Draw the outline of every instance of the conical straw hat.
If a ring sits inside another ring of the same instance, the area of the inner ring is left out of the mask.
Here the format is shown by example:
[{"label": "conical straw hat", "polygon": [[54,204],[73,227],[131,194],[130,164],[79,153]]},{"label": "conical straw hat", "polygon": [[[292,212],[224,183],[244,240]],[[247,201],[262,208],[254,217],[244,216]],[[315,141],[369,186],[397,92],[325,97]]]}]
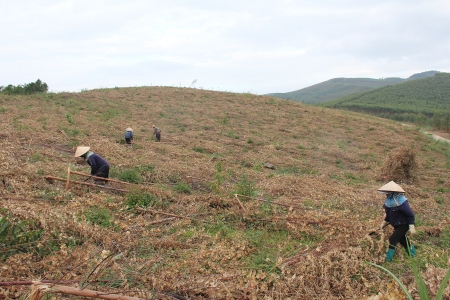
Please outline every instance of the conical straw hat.
[{"label": "conical straw hat", "polygon": [[132,131],[134,130],[130,127],[126,128],[126,131]]},{"label": "conical straw hat", "polygon": [[86,153],[90,150],[90,147],[84,146],[78,146],[75,153],[74,157],[79,157]]},{"label": "conical straw hat", "polygon": [[405,191],[397,184],[393,181],[390,181],[390,182],[386,184],[378,189],[379,192],[390,192],[405,193]]}]

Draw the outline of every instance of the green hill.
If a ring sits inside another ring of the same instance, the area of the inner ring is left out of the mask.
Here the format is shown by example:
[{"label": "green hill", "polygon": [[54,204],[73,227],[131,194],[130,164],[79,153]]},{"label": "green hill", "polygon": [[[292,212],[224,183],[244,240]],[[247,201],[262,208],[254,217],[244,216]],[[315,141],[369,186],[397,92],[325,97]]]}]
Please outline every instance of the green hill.
[{"label": "green hill", "polygon": [[321,106],[326,107],[349,110],[367,113],[383,117],[392,118],[401,121],[423,122],[428,119],[434,125],[448,130],[450,127],[450,120],[444,122],[447,114],[450,112],[450,73],[439,73],[431,77],[423,78],[405,82],[400,84],[389,86],[349,95],[335,100],[320,104]]},{"label": "green hill", "polygon": [[[417,248],[417,264],[434,296],[447,268],[450,255],[449,190],[450,146],[432,139],[415,128],[365,114],[313,106],[273,97],[169,87],[131,87],[89,90],[78,93],[46,93],[27,95],[0,95],[0,242],[1,282],[0,299],[26,299],[38,286],[35,281],[47,280],[46,298],[75,299],[82,297],[51,292],[61,286],[118,299],[118,294],[144,299],[366,299],[370,296],[393,299],[398,290],[385,288],[392,284],[392,277],[365,262],[381,263],[398,275],[418,299],[405,251],[399,249],[391,265],[383,263],[392,228],[376,231],[383,218],[382,205],[385,197],[376,190],[392,179],[402,186],[416,215],[417,234],[412,239]],[[88,146],[111,164],[110,177],[126,183],[110,182],[107,188],[95,185],[93,179],[78,174],[90,172],[90,167],[73,156],[77,145]],[[134,128],[133,146],[126,147],[124,136],[126,127]],[[156,142],[152,135],[152,124],[162,129],[161,142]],[[444,298],[450,296],[447,288]]]},{"label": "green hill", "polygon": [[401,83],[410,80],[432,76],[439,72],[435,71],[430,71],[411,75],[408,79],[396,78],[384,78],[380,79],[362,78],[337,78],[326,81],[309,87],[294,91],[285,93],[273,93],[268,95],[284,99],[291,100],[308,104],[316,104],[329,101],[346,96],[350,94],[366,91],[381,87]]}]

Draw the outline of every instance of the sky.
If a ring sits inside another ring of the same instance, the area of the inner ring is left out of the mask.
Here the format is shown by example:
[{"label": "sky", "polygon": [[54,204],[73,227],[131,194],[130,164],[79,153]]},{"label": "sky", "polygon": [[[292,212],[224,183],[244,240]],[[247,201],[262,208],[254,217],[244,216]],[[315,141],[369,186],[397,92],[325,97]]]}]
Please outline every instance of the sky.
[{"label": "sky", "polygon": [[350,0],[311,0],[306,1],[284,0],[159,0],[88,0],[39,0],[2,1],[0,7],[0,86],[26,84],[40,79],[48,84],[50,92],[73,92],[101,88],[149,86],[172,86],[242,93],[263,94],[294,91],[338,77],[355,78],[376,78],[397,77],[406,78],[417,73],[433,70],[450,73],[450,0],[382,0],[372,1]]}]

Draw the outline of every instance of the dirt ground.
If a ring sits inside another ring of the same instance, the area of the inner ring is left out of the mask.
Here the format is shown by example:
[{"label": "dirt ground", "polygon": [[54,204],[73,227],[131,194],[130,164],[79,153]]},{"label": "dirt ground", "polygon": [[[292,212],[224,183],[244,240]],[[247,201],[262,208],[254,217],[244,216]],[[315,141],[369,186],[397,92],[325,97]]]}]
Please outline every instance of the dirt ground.
[{"label": "dirt ground", "polygon": [[434,135],[436,139],[440,140],[444,140],[450,142],[450,132],[431,131],[430,131],[427,131],[426,133]]}]

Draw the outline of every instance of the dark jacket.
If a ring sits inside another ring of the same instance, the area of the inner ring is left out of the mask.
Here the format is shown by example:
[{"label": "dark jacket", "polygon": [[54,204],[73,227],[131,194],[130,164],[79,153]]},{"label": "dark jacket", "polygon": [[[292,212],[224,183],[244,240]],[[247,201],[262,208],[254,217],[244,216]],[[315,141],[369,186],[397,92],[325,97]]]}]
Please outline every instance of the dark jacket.
[{"label": "dark jacket", "polygon": [[99,155],[94,153],[88,157],[87,162],[91,167],[91,175],[95,176],[101,175],[99,174],[104,173],[108,174],[110,166],[105,159],[104,159]]},{"label": "dark jacket", "polygon": [[401,205],[393,207],[386,207],[386,205],[382,205],[385,210],[386,214],[385,221],[389,222],[393,227],[396,227],[401,225],[405,225],[414,224],[415,220],[414,214],[407,200],[401,204]]}]

